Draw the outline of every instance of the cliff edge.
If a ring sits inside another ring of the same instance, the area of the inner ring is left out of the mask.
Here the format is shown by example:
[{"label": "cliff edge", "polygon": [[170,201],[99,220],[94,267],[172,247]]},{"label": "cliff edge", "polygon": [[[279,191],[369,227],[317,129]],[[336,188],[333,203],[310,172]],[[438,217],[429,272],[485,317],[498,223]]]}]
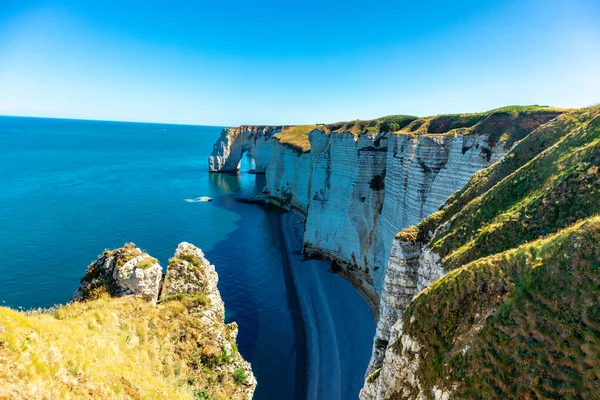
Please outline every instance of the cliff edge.
[{"label": "cliff edge", "polygon": [[[359,121],[302,128],[309,143],[300,149],[301,128],[291,135],[289,127],[278,127],[266,136],[245,136],[248,141],[261,139],[260,168],[267,175],[263,197],[282,207],[298,211],[306,216],[304,241],[307,256],[327,258],[342,275],[351,279],[375,312],[378,325],[361,399],[546,398],[595,398],[600,391],[600,379],[596,370],[600,362],[599,302],[600,240],[600,106],[571,110],[532,106],[511,106],[482,113],[388,120]],[[245,149],[254,158],[252,146]],[[222,154],[216,146],[214,156]]]},{"label": "cliff edge", "polygon": [[119,249],[105,251],[88,268],[70,304],[47,310],[20,312],[7,308],[0,309],[0,398],[157,399],[252,399],[256,383],[250,365],[240,355],[236,347],[237,324],[224,324],[224,306],[217,288],[218,275],[200,249],[186,242],[179,245],[163,279],[162,270],[157,260],[130,243]]},{"label": "cliff edge", "polygon": [[467,185],[449,198],[442,209],[415,225],[402,231],[395,237],[382,296],[381,312],[371,362],[360,399],[547,398],[595,398],[600,391],[597,367],[600,362],[600,332],[598,321],[600,294],[600,215],[600,106],[567,112],[530,133],[498,162],[474,175]]},{"label": "cliff edge", "polygon": [[304,236],[306,256],[330,260],[341,275],[351,280],[377,315],[395,235],[403,229],[415,224],[436,211],[456,191],[462,188],[475,173],[499,160],[517,143],[538,127],[552,120],[566,111],[549,107],[531,106],[512,106],[473,114],[441,115],[421,118],[399,115],[370,120],[290,127],[243,126],[225,129],[215,145],[209,160],[209,170],[215,172],[236,171],[241,156],[245,152],[254,158],[257,171],[264,172],[266,180],[263,197],[279,206],[299,212],[306,216]]}]

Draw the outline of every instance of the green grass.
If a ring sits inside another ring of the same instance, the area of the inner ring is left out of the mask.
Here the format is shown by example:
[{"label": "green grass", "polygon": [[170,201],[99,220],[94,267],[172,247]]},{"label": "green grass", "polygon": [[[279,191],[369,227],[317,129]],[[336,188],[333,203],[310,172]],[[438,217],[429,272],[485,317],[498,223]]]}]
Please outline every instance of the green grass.
[{"label": "green grass", "polygon": [[485,113],[476,113],[472,114],[441,115],[429,119],[427,127],[427,133],[439,134],[440,133],[445,133],[458,128],[468,128],[475,125],[485,118],[489,114]]},{"label": "green grass", "polygon": [[422,385],[427,388],[456,385],[456,398],[593,398],[600,390],[600,310],[598,306],[600,297],[600,216],[590,218],[556,234],[502,253],[479,259],[451,272],[418,295],[403,314],[404,332],[423,345],[420,351],[421,362],[417,374]]},{"label": "green grass", "polygon": [[194,254],[190,253],[184,253],[178,257],[174,257],[169,260],[170,264],[178,261],[179,260],[177,259],[186,261],[193,265],[194,267],[198,269],[202,268],[202,264],[200,260]]},{"label": "green grass", "polygon": [[[425,243],[442,257],[442,266],[450,272],[421,293],[412,301],[403,315],[403,332],[422,344],[418,377],[424,388],[455,387],[456,398],[594,398],[600,389],[600,247],[600,105],[565,113],[526,136],[513,151],[492,166],[477,173],[466,186],[451,197],[443,208],[418,224],[399,233],[396,238],[404,241]],[[435,228],[447,223],[445,230],[432,237]],[[531,108],[524,111],[535,116],[538,110]],[[524,112],[510,108],[501,112]],[[392,347],[399,351],[399,342]]]},{"label": "green grass", "polygon": [[510,106],[484,112],[469,114],[453,114],[419,118],[414,116],[404,115],[392,115],[370,120],[357,120],[325,124],[288,126],[283,128],[281,132],[274,135],[282,144],[301,154],[311,151],[308,135],[313,130],[318,129],[327,133],[349,133],[357,136],[366,133],[376,134],[384,132],[395,132],[419,134],[448,134],[458,129],[472,129],[472,133],[486,132],[491,134],[492,141],[497,141],[504,135],[504,139],[510,142],[520,139],[540,124],[549,120],[566,111],[562,109],[540,106]]},{"label": "green grass", "polygon": [[[409,241],[429,242],[430,233],[439,225],[453,219],[451,229],[434,239],[432,245],[445,256],[458,249],[461,245],[474,238],[474,234],[483,226],[493,223],[490,215],[512,206],[512,200],[524,197],[524,193],[514,193],[524,188],[516,185],[516,181],[542,174],[544,168],[546,177],[553,177],[553,168],[562,168],[565,164],[560,165],[552,162],[552,158],[561,159],[560,153],[568,153],[573,150],[570,146],[576,146],[577,132],[600,114],[600,107],[592,107],[563,114],[552,121],[542,126],[523,139],[515,149],[492,166],[476,173],[466,186],[448,199],[445,206],[439,211],[426,218],[415,227],[411,227],[399,233],[396,237]],[[540,155],[560,141],[565,141],[562,145],[547,156]],[[539,156],[545,160],[540,164],[539,160],[528,167],[524,166]],[[472,214],[473,210],[478,210],[484,202],[483,214]],[[592,132],[583,140],[592,140],[597,133]],[[552,190],[553,181],[548,181],[547,189]],[[507,192],[506,190],[513,187],[518,190]],[[540,211],[548,211],[548,207],[543,206]],[[501,183],[504,179],[513,183]],[[515,172],[523,167],[520,173]],[[564,174],[559,179],[565,178]]]},{"label": "green grass", "polygon": [[236,367],[234,371],[234,379],[237,385],[241,385],[241,384],[245,383],[246,379],[247,379],[247,375],[243,367]]},{"label": "green grass", "polygon": [[[528,148],[524,147],[518,162],[508,169],[506,165],[497,165],[482,174],[492,178],[490,183],[478,183],[483,189],[517,166],[519,162],[526,162],[523,166],[501,179],[491,188],[467,203],[455,214],[448,230],[435,238],[429,246],[444,257],[444,266],[450,270],[480,257],[497,253],[557,231],[600,211],[600,107],[595,107],[589,114],[579,115],[578,123],[568,122],[566,126],[572,127],[571,131],[557,130],[562,133],[555,143],[527,162]],[[564,127],[566,122],[561,120],[545,126],[544,132],[556,125]],[[460,196],[449,199],[450,208],[453,202],[466,203]],[[470,197],[470,187],[461,191]],[[476,175],[474,185],[482,178]],[[498,174],[494,173],[494,169],[504,170]]]},{"label": "green grass", "polygon": [[314,125],[301,125],[286,127],[280,132],[273,136],[279,139],[280,143],[291,148],[301,154],[310,151],[310,143],[308,139],[308,134],[313,130],[318,129],[328,133],[351,133],[355,135],[366,133],[393,132],[402,128],[417,118],[412,116],[398,115],[393,115],[371,120],[358,120],[347,122],[341,122],[332,124]]},{"label": "green grass", "polygon": [[380,375],[381,371],[381,368],[378,368],[366,378],[367,383],[371,383],[375,382]]},{"label": "green grass", "polygon": [[273,136],[278,139],[281,144],[288,146],[300,153],[304,153],[310,151],[310,143],[308,139],[308,133],[317,128],[317,125],[298,125],[285,128],[280,132]]},{"label": "green grass", "polygon": [[160,301],[160,303],[164,303],[172,301],[178,301],[183,303],[187,307],[207,306],[211,304],[210,299],[206,297],[206,295],[202,293],[192,293],[194,294],[186,293],[178,293],[163,297]]},{"label": "green grass", "polygon": [[136,268],[145,269],[146,269],[152,266],[158,262],[157,259],[156,259],[152,257],[148,257],[144,259],[136,264]]},{"label": "green grass", "polygon": [[206,400],[210,398],[210,395],[208,391],[204,389],[197,389],[193,391],[194,396],[194,400]]},{"label": "green grass", "polygon": [[330,124],[326,124],[324,127],[328,133],[350,133],[356,135],[367,133],[394,132],[405,127],[418,118],[414,116],[402,115],[392,115],[370,120],[357,120],[346,122],[341,122]]},{"label": "green grass", "polygon": [[128,262],[138,256],[144,256],[146,257],[136,264],[136,268],[144,269],[148,268],[157,263],[156,259],[136,248],[134,243],[129,242],[120,248],[112,250],[105,249],[102,255],[99,256],[97,261],[90,264],[80,282],[82,283],[87,282],[82,291],[82,300],[94,300],[99,298],[106,294],[111,295],[116,295],[120,287],[116,283],[114,277],[96,263],[100,262],[105,263],[108,259],[112,259],[115,267],[120,268]]},{"label": "green grass", "polygon": [[420,134],[455,134],[459,129],[461,134],[489,134],[492,144],[502,139],[509,144],[521,139],[539,126],[553,119],[559,115],[570,110],[533,105],[535,106],[509,106],[479,113],[465,114],[453,114],[425,117],[417,119],[397,132],[399,133]]},{"label": "green grass", "polygon": [[511,105],[502,107],[488,111],[488,113],[501,113],[524,114],[530,114],[542,112],[548,112],[552,113],[557,112],[573,111],[575,109],[566,109],[560,108],[541,105]]}]

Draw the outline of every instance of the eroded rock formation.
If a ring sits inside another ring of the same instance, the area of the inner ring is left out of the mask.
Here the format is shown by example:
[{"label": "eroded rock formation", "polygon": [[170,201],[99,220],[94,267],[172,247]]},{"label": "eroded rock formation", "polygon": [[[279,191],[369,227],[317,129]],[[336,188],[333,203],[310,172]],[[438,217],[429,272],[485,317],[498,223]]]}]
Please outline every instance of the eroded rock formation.
[{"label": "eroded rock formation", "polygon": [[[112,297],[134,296],[140,297],[158,307],[157,313],[165,312],[168,318],[173,318],[173,329],[181,321],[168,315],[174,311],[186,325],[181,327],[178,340],[190,353],[184,356],[192,358],[188,363],[194,371],[204,366],[210,370],[210,375],[226,379],[234,378],[236,384],[221,390],[217,387],[217,393],[227,394],[227,398],[244,399],[251,399],[257,383],[249,363],[242,358],[235,344],[238,332],[237,323],[225,324],[224,319],[225,312],[224,305],[217,287],[218,277],[214,267],[205,257],[200,249],[190,243],[184,242],[179,244],[163,278],[162,269],[157,260],[130,243],[119,249],[106,251],[94,262],[90,264],[73,298],[75,302],[95,301],[108,295]],[[209,390],[200,388],[195,391],[199,397],[202,393],[209,395]],[[177,311],[163,310],[162,305],[174,307]],[[192,386],[201,382],[195,378],[188,378],[193,380]],[[171,306],[179,302],[181,306]],[[185,313],[190,313],[189,317],[185,318]]]},{"label": "eroded rock formation", "polygon": [[223,130],[220,137],[214,146],[212,154],[209,159],[209,171],[214,172],[233,172],[237,170],[242,156],[246,151],[254,158],[256,165],[256,172],[261,173],[265,172],[269,162],[271,153],[271,140],[274,135],[281,131],[282,127],[256,126],[241,126],[238,128],[227,128]]},{"label": "eroded rock formation", "polygon": [[475,119],[462,116],[443,116],[416,120],[397,132],[358,132],[346,123],[341,130],[333,132],[329,126],[317,126],[308,133],[310,149],[303,152],[279,140],[277,136],[285,127],[243,127],[224,129],[209,159],[209,170],[214,171],[236,171],[242,152],[247,151],[255,160],[257,169],[266,173],[266,183],[263,194],[279,206],[296,210],[307,216],[304,235],[305,251],[308,256],[330,259],[342,274],[352,280],[375,313],[379,313],[379,299],[382,292],[394,236],[401,230],[418,222],[438,209],[451,194],[464,186],[475,172],[492,164],[506,154],[515,142],[540,125],[554,118],[559,112],[543,112],[524,115],[495,110]]},{"label": "eroded rock formation", "polygon": [[105,292],[113,296],[135,295],[140,296],[153,303],[157,303],[162,279],[162,268],[156,260],[138,248],[132,242],[121,248],[110,251],[106,251],[94,262],[88,268],[78,288],[73,296],[73,300],[85,300],[96,297]]},{"label": "eroded rock formation", "polygon": [[[438,386],[422,381],[422,370],[430,367],[421,365],[426,340],[412,336],[404,331],[404,310],[417,295],[446,274],[441,255],[427,245],[433,236],[443,235],[451,221],[421,227],[418,240],[395,237],[398,232],[415,225],[438,210],[454,192],[464,187],[474,174],[500,160],[531,132],[562,114],[564,110],[536,107],[509,107],[480,114],[470,114],[414,119],[402,117],[395,120],[407,122],[393,133],[379,128],[390,124],[359,121],[331,126],[316,125],[309,133],[310,149],[299,152],[273,135],[262,141],[261,168],[266,174],[267,182],[263,194],[277,205],[303,213],[306,218],[304,237],[305,252],[308,256],[329,259],[335,270],[352,281],[371,306],[378,321],[372,357],[361,394],[361,399],[412,398],[449,399],[454,386]],[[219,143],[247,142],[256,140],[252,129],[242,127],[231,135],[225,130],[209,161],[211,170],[219,170],[219,165],[227,165],[227,151],[221,150]],[[526,151],[538,151],[561,136],[548,129],[549,133],[541,133],[539,142],[525,144]],[[505,166],[529,161],[520,154],[513,154]],[[241,132],[248,132],[246,140],[242,138]],[[252,147],[246,147],[255,160]],[[501,166],[499,175],[508,173]],[[270,148],[267,162],[265,148]]]}]

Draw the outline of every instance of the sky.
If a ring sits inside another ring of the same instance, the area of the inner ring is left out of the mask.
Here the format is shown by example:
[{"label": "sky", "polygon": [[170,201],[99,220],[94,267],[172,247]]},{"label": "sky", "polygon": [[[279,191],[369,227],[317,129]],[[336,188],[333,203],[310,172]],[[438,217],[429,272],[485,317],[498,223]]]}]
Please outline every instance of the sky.
[{"label": "sky", "polygon": [[600,0],[528,0],[312,1],[250,1],[24,0],[0,0],[0,115],[11,115],[213,125],[322,123],[356,119],[369,119],[392,114],[427,115],[482,111],[511,104],[536,104],[578,108],[600,102]]}]

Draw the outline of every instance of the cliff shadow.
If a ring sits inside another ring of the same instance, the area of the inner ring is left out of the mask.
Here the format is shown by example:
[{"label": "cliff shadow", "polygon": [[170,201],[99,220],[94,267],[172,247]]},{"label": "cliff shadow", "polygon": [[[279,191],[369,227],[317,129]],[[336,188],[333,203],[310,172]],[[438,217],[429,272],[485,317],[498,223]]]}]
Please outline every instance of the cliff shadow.
[{"label": "cliff shadow", "polygon": [[254,161],[250,155],[242,159],[240,171],[233,173],[209,173],[209,181],[214,193],[220,193],[213,198],[212,204],[233,213],[239,217],[234,223],[235,227],[230,231],[206,253],[207,258],[214,264],[221,278],[218,285],[226,308],[226,322],[236,322],[239,327],[238,345],[243,356],[251,363],[259,384],[254,399],[295,398],[302,384],[301,369],[296,367],[303,354],[302,339],[297,332],[304,327],[295,318],[301,313],[291,298],[292,292],[281,252],[281,241],[279,235],[279,217],[282,211],[275,207],[266,209],[254,205],[237,202],[235,198],[243,196],[250,197],[261,192],[265,185],[265,175],[250,173]]}]

